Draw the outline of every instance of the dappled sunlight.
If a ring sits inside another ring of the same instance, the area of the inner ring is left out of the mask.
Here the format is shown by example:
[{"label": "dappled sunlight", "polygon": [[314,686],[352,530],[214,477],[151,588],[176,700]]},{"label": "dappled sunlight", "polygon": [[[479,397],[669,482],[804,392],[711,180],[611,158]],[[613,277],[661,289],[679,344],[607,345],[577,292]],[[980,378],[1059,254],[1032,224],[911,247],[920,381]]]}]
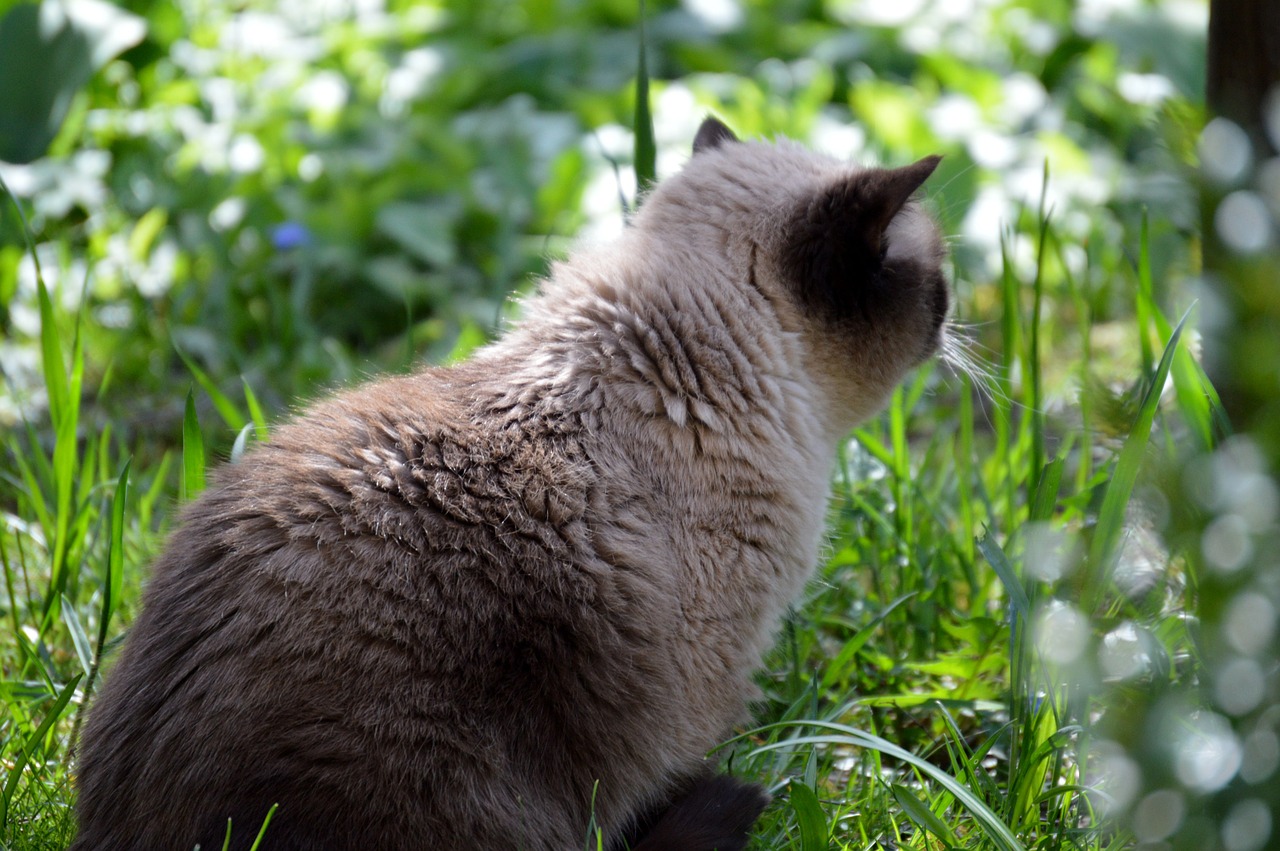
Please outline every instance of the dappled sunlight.
[{"label": "dappled sunlight", "polygon": [[[776,799],[757,832],[760,849],[997,848],[1003,850],[1265,851],[1280,842],[1280,508],[1277,380],[1280,357],[1280,87],[1255,129],[1204,112],[1206,0],[827,0],[809,4],[706,0],[649,0],[646,29],[657,175],[684,169],[700,122],[714,114],[745,139],[790,138],[864,168],[944,157],[918,194],[942,227],[955,298],[939,364],[922,364],[875,418],[836,446],[829,533],[817,577],[789,617],[759,684],[758,729],[718,751],[731,769],[770,785]],[[210,460],[239,456],[268,422],[362,376],[462,358],[495,337],[554,262],[576,244],[602,244],[622,233],[642,199],[635,106],[639,5],[605,0],[402,4],[381,0],[254,0],[232,5],[176,0],[117,13],[85,5],[118,31],[88,82],[69,89],[66,114],[38,156],[0,165],[11,198],[0,198],[0,540],[3,617],[19,626],[0,645],[0,752],[6,772],[30,751],[9,824],[45,824],[53,807],[67,831],[70,729],[90,690],[83,680],[133,619],[145,570],[173,516],[187,425],[208,442]],[[1227,425],[1224,411],[1252,398],[1252,414]],[[36,727],[66,693],[40,742]]]}]

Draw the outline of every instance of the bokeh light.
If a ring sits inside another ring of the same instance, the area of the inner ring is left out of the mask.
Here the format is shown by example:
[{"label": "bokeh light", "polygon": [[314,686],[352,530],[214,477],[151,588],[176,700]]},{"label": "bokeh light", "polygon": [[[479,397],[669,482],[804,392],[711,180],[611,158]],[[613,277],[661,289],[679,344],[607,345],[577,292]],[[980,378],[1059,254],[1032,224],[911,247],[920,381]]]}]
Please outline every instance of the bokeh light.
[{"label": "bokeh light", "polygon": [[1214,224],[1219,237],[1225,245],[1240,254],[1256,254],[1268,248],[1272,241],[1272,219],[1265,203],[1259,195],[1251,191],[1237,190],[1222,200],[1215,213]]},{"label": "bokeh light", "polygon": [[1255,709],[1261,702],[1265,694],[1266,686],[1263,670],[1256,660],[1239,657],[1230,661],[1213,675],[1215,700],[1220,707],[1230,715],[1241,716]]},{"label": "bokeh light", "polygon": [[1112,741],[1102,740],[1094,743],[1090,750],[1086,783],[1091,792],[1091,801],[1096,811],[1105,818],[1127,811],[1142,785],[1142,770],[1122,746]]},{"label": "bokeh light", "polygon": [[1272,820],[1269,808],[1263,801],[1252,798],[1238,802],[1231,810],[1221,828],[1222,841],[1226,851],[1260,851],[1268,845],[1272,829]]},{"label": "bokeh light", "polygon": [[1128,680],[1149,673],[1152,667],[1152,658],[1149,648],[1153,639],[1144,631],[1131,621],[1126,621],[1103,637],[1098,652],[1099,665],[1105,680],[1112,681]]},{"label": "bokeh light", "polygon": [[1088,645],[1091,633],[1091,623],[1078,608],[1061,600],[1049,600],[1041,607],[1036,615],[1034,633],[1036,646],[1043,658],[1050,663],[1065,665],[1076,662]]},{"label": "bokeh light", "polygon": [[1197,711],[1176,722],[1175,739],[1175,773],[1185,787],[1196,792],[1211,792],[1222,788],[1234,777],[1242,762],[1242,750],[1229,721],[1219,714],[1207,711]]},{"label": "bokeh light", "polygon": [[1222,630],[1230,645],[1239,652],[1250,655],[1258,654],[1269,646],[1275,634],[1277,611],[1270,599],[1257,591],[1247,590],[1239,593],[1230,601],[1223,619]]},{"label": "bokeh light", "polygon": [[1141,842],[1152,843],[1161,841],[1173,834],[1181,825],[1186,812],[1185,798],[1182,793],[1171,789],[1161,789],[1146,795],[1133,810],[1132,825],[1135,834]]}]

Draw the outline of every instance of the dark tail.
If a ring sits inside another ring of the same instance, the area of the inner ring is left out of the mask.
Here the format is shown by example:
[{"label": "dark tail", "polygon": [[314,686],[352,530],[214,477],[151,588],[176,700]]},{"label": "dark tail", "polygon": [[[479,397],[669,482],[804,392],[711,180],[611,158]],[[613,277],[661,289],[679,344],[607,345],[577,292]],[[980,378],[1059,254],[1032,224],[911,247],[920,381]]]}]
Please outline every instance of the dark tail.
[{"label": "dark tail", "polygon": [[742,851],[747,844],[749,830],[770,800],[762,788],[724,775],[714,775],[699,779],[686,795],[675,800],[633,847],[633,851]]}]

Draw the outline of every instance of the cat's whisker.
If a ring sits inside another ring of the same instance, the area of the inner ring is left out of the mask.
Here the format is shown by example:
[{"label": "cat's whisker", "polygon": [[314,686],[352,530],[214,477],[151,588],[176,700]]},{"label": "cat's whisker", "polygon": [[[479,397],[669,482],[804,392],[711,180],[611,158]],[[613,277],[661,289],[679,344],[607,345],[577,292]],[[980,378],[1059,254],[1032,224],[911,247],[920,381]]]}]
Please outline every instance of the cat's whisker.
[{"label": "cat's whisker", "polygon": [[960,374],[968,377],[979,392],[987,399],[1008,402],[1009,400],[998,380],[995,367],[975,350],[979,345],[967,332],[965,326],[950,320],[943,336],[940,353],[943,363]]}]

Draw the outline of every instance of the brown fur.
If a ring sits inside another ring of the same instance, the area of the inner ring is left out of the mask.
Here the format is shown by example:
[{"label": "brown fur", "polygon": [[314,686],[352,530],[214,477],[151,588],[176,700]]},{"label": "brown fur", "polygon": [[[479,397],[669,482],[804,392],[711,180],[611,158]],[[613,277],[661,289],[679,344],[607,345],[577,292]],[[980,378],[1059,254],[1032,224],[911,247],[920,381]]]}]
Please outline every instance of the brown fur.
[{"label": "brown fur", "polygon": [[246,849],[271,804],[280,803],[264,847],[271,849],[580,849],[593,818],[609,843],[621,843],[644,817],[678,800],[639,848],[740,847],[762,801],[751,788],[705,779],[705,754],[745,718],[754,671],[786,605],[802,587],[817,557],[832,448],[849,427],[875,410],[904,372],[937,348],[947,298],[939,267],[943,253],[934,226],[907,198],[933,169],[859,170],[785,143],[742,143],[713,125],[685,170],[655,190],[620,241],[557,266],[519,325],[468,363],[377,382],[317,405],[238,463],[218,470],[208,491],[187,510],[155,572],[121,658],[89,716],[79,770],[79,850],[220,847],[228,818],[234,822],[233,847]]}]

